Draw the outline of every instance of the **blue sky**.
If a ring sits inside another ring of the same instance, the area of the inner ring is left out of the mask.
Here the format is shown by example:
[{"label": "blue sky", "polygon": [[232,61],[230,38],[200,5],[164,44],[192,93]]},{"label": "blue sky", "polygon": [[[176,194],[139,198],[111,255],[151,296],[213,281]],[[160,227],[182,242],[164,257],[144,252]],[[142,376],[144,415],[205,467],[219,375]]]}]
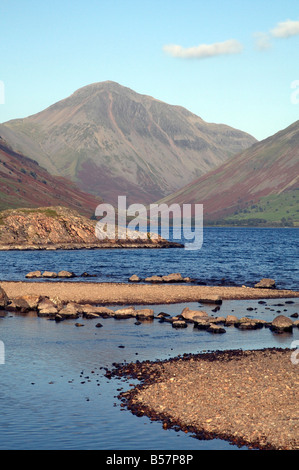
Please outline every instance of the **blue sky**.
[{"label": "blue sky", "polygon": [[298,119],[299,113],[299,77],[299,6],[296,0],[82,0],[65,0],[46,2],[38,0],[0,0],[0,82],[3,100],[0,93],[0,122],[33,114],[68,96],[80,87],[96,82],[113,80],[140,93],[149,95],[171,104],[182,105],[208,122],[224,123],[252,134],[258,139],[263,139],[286,127]]}]

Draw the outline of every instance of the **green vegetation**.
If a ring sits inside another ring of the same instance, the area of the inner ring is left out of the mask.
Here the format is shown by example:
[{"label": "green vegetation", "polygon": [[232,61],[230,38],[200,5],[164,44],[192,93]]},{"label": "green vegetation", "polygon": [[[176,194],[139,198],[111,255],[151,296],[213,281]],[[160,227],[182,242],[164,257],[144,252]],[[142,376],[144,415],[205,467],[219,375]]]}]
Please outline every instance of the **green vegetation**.
[{"label": "green vegetation", "polygon": [[262,226],[295,227],[299,227],[299,187],[298,189],[287,191],[277,195],[273,195],[261,198],[257,203],[250,203],[244,208],[237,209],[233,214],[221,220],[210,222],[207,224],[218,226],[222,225],[231,226]]}]

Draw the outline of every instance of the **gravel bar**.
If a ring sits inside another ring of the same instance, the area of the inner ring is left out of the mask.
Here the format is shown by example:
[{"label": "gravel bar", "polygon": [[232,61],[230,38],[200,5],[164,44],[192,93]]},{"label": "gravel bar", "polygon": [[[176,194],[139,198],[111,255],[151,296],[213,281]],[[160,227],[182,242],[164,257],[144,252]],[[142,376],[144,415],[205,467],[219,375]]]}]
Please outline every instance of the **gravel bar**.
[{"label": "gravel bar", "polygon": [[278,298],[292,298],[299,297],[299,291],[271,289],[249,288],[250,287],[194,286],[177,284],[159,285],[83,282],[55,281],[1,281],[0,284],[10,298],[27,295],[34,295],[47,296],[50,298],[59,298],[63,301],[73,301],[79,303],[83,303],[107,305],[111,305],[140,304],[138,305],[170,304],[186,302],[214,302],[215,298],[219,297],[223,300],[257,299]]},{"label": "gravel bar", "polygon": [[261,350],[243,351],[239,350],[210,352],[194,355],[188,354],[160,362],[152,362],[148,361],[137,363],[118,365],[111,371],[107,371],[107,377],[112,378],[113,376],[139,379],[140,384],[130,390],[119,395],[123,406],[128,407],[136,416],[147,416],[152,420],[161,421],[164,429],[171,428],[193,433],[199,439],[221,438],[239,446],[267,450],[299,450],[299,410],[298,406],[299,394],[299,365],[291,360],[294,350],[273,348]]}]

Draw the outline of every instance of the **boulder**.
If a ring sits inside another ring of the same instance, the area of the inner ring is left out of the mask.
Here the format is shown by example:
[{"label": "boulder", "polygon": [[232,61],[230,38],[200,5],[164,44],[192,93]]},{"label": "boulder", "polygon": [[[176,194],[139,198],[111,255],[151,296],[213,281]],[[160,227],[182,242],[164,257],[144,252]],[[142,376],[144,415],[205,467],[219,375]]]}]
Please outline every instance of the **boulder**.
[{"label": "boulder", "polygon": [[74,278],[75,276],[75,274],[73,272],[65,271],[64,270],[59,272],[58,273],[57,277],[62,278]]},{"label": "boulder", "polygon": [[294,326],[293,321],[289,318],[283,315],[278,315],[272,322],[270,328],[273,331],[278,333],[287,332],[292,332],[293,326]]},{"label": "boulder", "polygon": [[235,325],[238,329],[243,330],[253,330],[258,329],[263,327],[266,322],[262,320],[247,318],[249,317],[242,317],[239,321],[235,323]]},{"label": "boulder", "polygon": [[179,273],[173,273],[168,275],[162,276],[162,281],[165,282],[184,282],[184,280],[181,274]]},{"label": "boulder", "polygon": [[116,319],[124,319],[131,318],[136,316],[136,312],[134,307],[128,307],[120,309],[119,309],[115,311],[113,317]]},{"label": "boulder", "polygon": [[113,310],[105,307],[93,307],[94,314],[95,313],[97,313],[100,317],[104,318],[113,317],[115,313]]},{"label": "boulder", "polygon": [[69,319],[78,318],[80,314],[84,313],[81,305],[74,302],[69,302],[62,308],[58,312],[60,316],[64,319]]},{"label": "boulder", "polygon": [[199,329],[202,330],[206,330],[210,327],[211,323],[210,323],[208,315],[205,319],[205,317],[195,316],[193,320],[194,322],[194,327]]},{"label": "boulder", "polygon": [[267,278],[263,278],[257,284],[256,283],[254,287],[257,288],[270,289],[274,289],[276,286],[275,280]]},{"label": "boulder", "polygon": [[57,278],[57,273],[48,271],[44,271],[46,272],[43,272],[42,277],[45,278]]},{"label": "boulder", "polygon": [[8,305],[7,310],[12,311],[16,310],[25,313],[30,311],[37,310],[41,297],[36,295],[23,295],[25,296],[21,296],[13,298],[12,298]]},{"label": "boulder", "polygon": [[37,307],[39,317],[55,317],[58,312],[58,309],[55,303],[49,299],[45,298],[43,298],[39,303]]},{"label": "boulder", "polygon": [[35,278],[41,278],[42,276],[42,275],[41,271],[35,271],[27,273],[25,277],[30,279]]},{"label": "boulder", "polygon": [[161,276],[157,276],[156,275],[149,277],[145,278],[146,283],[147,282],[158,283],[163,282],[163,280]]},{"label": "boulder", "polygon": [[208,332],[215,334],[222,334],[226,333],[226,330],[222,327],[218,326],[220,325],[211,324],[210,325],[207,329]]},{"label": "boulder", "polygon": [[140,278],[136,275],[132,275],[129,279],[129,282],[140,282]]},{"label": "boulder", "polygon": [[0,309],[6,309],[6,308],[8,304],[8,298],[6,293],[0,285]]},{"label": "boulder", "polygon": [[134,313],[136,313],[136,318],[139,320],[153,320],[154,316],[154,311],[151,309],[141,309],[143,310],[138,310]]},{"label": "boulder", "polygon": [[226,319],[225,320],[225,325],[228,326],[232,326],[236,324],[237,323],[239,323],[239,319],[234,315],[227,315]]},{"label": "boulder", "polygon": [[182,311],[181,315],[184,320],[191,321],[191,322],[194,321],[194,317],[208,317],[208,315],[205,311],[191,310],[187,307]]}]

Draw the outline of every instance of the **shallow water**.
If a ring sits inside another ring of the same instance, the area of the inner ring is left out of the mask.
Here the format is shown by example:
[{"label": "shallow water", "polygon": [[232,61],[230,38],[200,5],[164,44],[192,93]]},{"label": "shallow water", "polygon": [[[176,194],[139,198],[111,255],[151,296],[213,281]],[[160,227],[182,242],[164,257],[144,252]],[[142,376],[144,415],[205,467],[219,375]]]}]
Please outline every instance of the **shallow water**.
[{"label": "shallow water", "polygon": [[[105,368],[111,369],[114,363],[149,360],[163,360],[180,354],[229,349],[261,349],[265,347],[277,347],[290,348],[293,341],[299,341],[299,329],[295,329],[293,334],[277,335],[266,329],[242,332],[233,327],[228,328],[225,335],[212,335],[208,332],[196,330],[190,324],[186,330],[174,330],[169,323],[161,323],[157,320],[136,326],[134,319],[121,320],[101,319],[102,328],[95,327],[98,320],[80,320],[84,327],[75,327],[76,319],[59,323],[45,319],[9,313],[6,317],[0,319],[0,339],[5,343],[5,364],[0,366],[1,387],[0,391],[1,409],[0,436],[0,449],[49,449],[160,450],[235,449],[228,443],[220,440],[200,441],[188,434],[162,429],[161,423],[153,422],[146,418],[138,418],[125,409],[121,408],[117,395],[137,382],[121,379],[108,380],[105,376]],[[284,300],[272,300],[261,306],[257,301],[225,301],[217,314],[212,312],[212,306],[203,307],[209,314],[220,315],[234,314],[239,317],[246,316],[271,320],[281,311],[288,315],[299,311],[299,299],[293,299],[294,304],[286,304]],[[162,311],[172,314],[180,313],[186,305],[154,305],[155,314]],[[199,303],[189,304],[189,308],[199,308]]]}]

